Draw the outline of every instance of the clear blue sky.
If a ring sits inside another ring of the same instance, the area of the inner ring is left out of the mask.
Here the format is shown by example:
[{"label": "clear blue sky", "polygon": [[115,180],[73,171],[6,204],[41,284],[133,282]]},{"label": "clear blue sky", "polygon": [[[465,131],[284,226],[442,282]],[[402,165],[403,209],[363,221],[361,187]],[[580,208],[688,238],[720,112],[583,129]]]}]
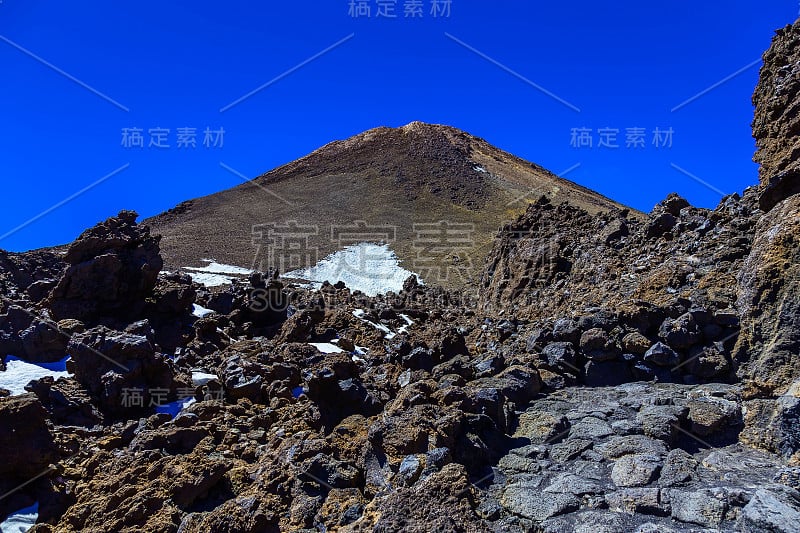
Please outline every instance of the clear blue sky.
[{"label": "clear blue sky", "polygon": [[[399,126],[415,120],[453,125],[558,173],[575,166],[566,177],[646,212],[669,192],[677,191],[696,205],[715,207],[722,192],[740,191],[757,180],[750,127],[752,108],[750,101],[760,65],[754,65],[673,113],[673,108],[758,60],[776,30],[798,16],[798,1],[546,2],[451,0],[449,16],[431,17],[432,0],[421,0],[423,18],[404,17],[406,0],[394,2],[396,18],[376,17],[383,1],[369,0],[371,17],[352,17],[348,0],[277,2],[138,1],[133,2],[2,0],[0,4],[0,118],[0,170],[3,185],[0,236],[101,179],[106,180],[1,241],[0,248],[22,250],[71,241],[84,229],[126,207],[149,217],[185,200],[235,186],[243,181],[219,163],[251,177],[306,154],[321,145],[380,125]],[[225,107],[351,35],[347,40],[232,107]],[[590,128],[593,147],[571,147],[572,128]],[[141,128],[145,148],[123,146],[123,128]],[[627,128],[645,128],[645,146],[625,148]],[[653,129],[673,130],[672,148],[652,146]],[[196,148],[178,147],[178,128],[195,128]],[[616,148],[599,147],[601,127],[617,130]],[[205,129],[224,130],[221,146],[203,146]],[[155,128],[169,129],[162,148],[148,146],[159,141]],[[709,188],[677,170],[674,165],[709,183]]]}]

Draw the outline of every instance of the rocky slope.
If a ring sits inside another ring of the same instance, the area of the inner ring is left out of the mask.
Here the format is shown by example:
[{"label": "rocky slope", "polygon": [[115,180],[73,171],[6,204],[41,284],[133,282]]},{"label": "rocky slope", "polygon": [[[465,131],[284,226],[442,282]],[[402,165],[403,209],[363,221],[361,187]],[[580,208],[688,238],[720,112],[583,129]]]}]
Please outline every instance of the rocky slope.
[{"label": "rocky slope", "polygon": [[596,193],[494,147],[483,140],[451,127],[415,122],[400,128],[377,128],[343,141],[334,141],[307,156],[269,172],[235,188],[186,202],[167,212],[146,221],[162,238],[162,250],[168,269],[200,265],[201,259],[210,257],[222,263],[264,269],[276,266],[283,272],[306,267],[363,237],[389,243],[407,269],[419,273],[426,282],[461,288],[478,273],[498,226],[523,212],[528,202],[543,194],[557,202],[566,201],[593,212],[623,207]]},{"label": "rocky slope", "polygon": [[[0,394],[0,517],[38,502],[37,532],[198,532],[342,531],[583,532],[796,531],[800,520],[800,251],[800,195],[793,193],[797,176],[786,174],[776,189],[772,180],[725,199],[713,210],[696,208],[672,194],[642,217],[613,205],[603,211],[543,196],[496,234],[479,279],[458,292],[406,280],[401,291],[371,298],[340,283],[312,290],[281,280],[274,268],[210,291],[181,274],[164,272],[160,240],[129,211],[84,232],[64,253],[0,254],[0,344],[7,354],[38,363],[58,361],[68,352],[69,377],[35,379],[21,395]],[[779,32],[766,64],[779,64],[800,24]],[[469,210],[469,191],[436,190]],[[333,166],[347,147],[346,142],[323,149]],[[772,83],[772,70],[765,67],[757,95]],[[410,133],[389,130],[374,133],[375,140]],[[307,173],[302,161],[282,171]],[[437,128],[456,147],[460,136]]]},{"label": "rocky slope", "polygon": [[[3,464],[18,465],[4,480],[9,489],[44,471],[44,475],[0,501],[4,513],[38,502],[41,522],[34,531],[589,531],[693,531],[702,528],[790,531],[800,514],[797,415],[800,409],[797,386],[780,396],[750,383],[747,367],[733,356],[743,316],[725,282],[719,294],[688,276],[669,290],[658,284],[633,287],[631,295],[608,283],[621,296],[590,306],[594,293],[576,291],[575,307],[563,306],[553,297],[552,317],[523,295],[535,289],[522,287],[514,309],[483,309],[464,299],[465,293],[418,286],[412,276],[400,293],[370,298],[341,286],[326,285],[320,292],[285,285],[268,272],[211,292],[176,274],[161,274],[145,294],[121,290],[142,285],[99,275],[93,265],[120,262],[126,272],[158,263],[158,242],[124,213],[83,234],[65,256],[78,257],[77,250],[95,250],[65,267],[50,296],[35,304],[20,286],[16,299],[5,298],[0,322],[5,331],[55,330],[71,355],[71,378],[33,380],[28,394],[0,400],[3,435],[22,435],[28,446],[0,446]],[[628,235],[627,250],[640,246],[655,253],[651,271],[661,264],[657,253],[676,255],[690,240],[647,233],[667,208],[685,203],[673,195]],[[732,223],[739,217],[761,218],[753,191],[724,201],[718,217],[683,206],[684,217],[715,218],[723,227],[738,226],[746,236],[756,225]],[[103,289],[128,297],[136,317],[107,305],[101,316],[61,302],[83,301],[108,279],[117,285]],[[592,217],[573,207],[540,201],[520,221],[567,215],[581,236]],[[188,396],[197,400],[173,417],[150,406]],[[716,253],[732,253],[715,246],[694,250],[698,270]],[[726,270],[750,260],[747,249],[713,272],[721,281]],[[568,276],[585,274],[578,268],[548,282],[581,285]],[[76,316],[51,321],[54,307]],[[141,403],[125,402],[131,390],[141,391]],[[201,318],[191,314],[193,303],[210,311]],[[19,354],[25,358],[44,358],[32,349]],[[76,292],[63,294],[66,279]],[[496,248],[507,250],[502,232]]]}]

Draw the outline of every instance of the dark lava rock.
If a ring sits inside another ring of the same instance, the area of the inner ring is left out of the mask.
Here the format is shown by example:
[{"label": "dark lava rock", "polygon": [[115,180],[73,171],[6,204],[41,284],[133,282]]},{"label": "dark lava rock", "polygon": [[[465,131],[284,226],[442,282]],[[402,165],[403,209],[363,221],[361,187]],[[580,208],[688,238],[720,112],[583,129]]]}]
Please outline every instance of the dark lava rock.
[{"label": "dark lava rock", "polygon": [[[114,331],[103,326],[99,326],[73,336],[68,346],[71,358],[67,363],[68,370],[74,374],[76,380],[98,399],[102,408],[112,414],[118,416],[135,412],[137,407],[145,408],[150,407],[165,397],[173,397],[177,384],[174,379],[172,367],[164,356],[155,352],[152,343],[145,337]],[[140,391],[142,395],[142,405],[128,405],[126,397],[134,391]]]},{"label": "dark lava rock", "polygon": [[132,318],[140,315],[146,304],[146,299],[151,295],[163,263],[159,250],[160,237],[151,236],[149,228],[136,224],[137,213],[130,211],[121,211],[117,217],[113,217],[82,233],[67,251],[64,261],[69,265],[48,299],[49,305],[56,319],[73,318],[88,322],[104,317]]},{"label": "dark lava rock", "polygon": [[665,344],[658,342],[649,349],[647,351],[644,356],[644,360],[663,367],[671,367],[680,363],[681,359],[680,355],[671,348]]},{"label": "dark lava rock", "polygon": [[55,323],[48,321],[37,319],[28,328],[20,334],[24,351],[23,359],[30,362],[39,363],[45,363],[57,361],[63,359],[66,355],[66,350],[69,339],[69,334],[63,330]]}]

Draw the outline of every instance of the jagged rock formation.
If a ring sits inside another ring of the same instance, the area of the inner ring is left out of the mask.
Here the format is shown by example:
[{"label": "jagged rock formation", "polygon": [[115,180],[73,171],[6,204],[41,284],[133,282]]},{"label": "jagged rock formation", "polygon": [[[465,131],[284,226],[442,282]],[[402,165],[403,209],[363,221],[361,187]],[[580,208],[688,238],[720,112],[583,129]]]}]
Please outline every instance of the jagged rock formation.
[{"label": "jagged rock formation", "polygon": [[762,185],[761,206],[764,211],[771,209],[779,202],[791,195],[800,193],[800,20],[777,31],[771,47],[763,56],[764,64],[761,69],[759,82],[753,97],[753,103],[756,107],[753,125],[753,133],[759,149],[753,159],[760,164],[760,178]]},{"label": "jagged rock formation", "polygon": [[149,228],[134,224],[138,215],[131,211],[123,211],[119,215],[84,232],[67,250],[63,258],[69,266],[48,298],[48,303],[55,319],[77,319],[83,321],[94,321],[103,316],[118,316],[124,319],[139,315],[145,304],[145,298],[151,294],[163,264],[159,251],[159,238],[151,236]]},{"label": "jagged rock formation", "polygon": [[174,370],[163,355],[156,353],[152,344],[146,336],[117,332],[101,326],[82,333],[73,334],[66,351],[71,357],[66,368],[75,376],[75,380],[97,399],[98,404],[103,410],[117,415],[121,414],[124,407],[124,390],[142,390],[142,407],[154,405],[152,395],[154,390],[165,390],[165,399],[174,400],[177,387],[174,377]]},{"label": "jagged rock formation", "polygon": [[755,192],[749,189],[743,198],[733,195],[725,198],[715,210],[694,208],[677,195],[671,195],[657,206],[646,220],[631,219],[626,211],[616,211],[595,216],[569,204],[554,205],[548,199],[541,199],[519,218],[503,227],[489,256],[480,282],[480,299],[488,304],[484,308],[498,313],[507,312],[528,319],[551,318],[599,305],[616,311],[636,305],[635,300],[643,300],[662,307],[681,299],[720,309],[732,307],[736,300],[736,276],[742,261],[750,250],[754,226],[760,212],[755,204]]},{"label": "jagged rock formation", "polygon": [[[584,529],[690,531],[699,528],[790,531],[800,511],[797,468],[788,458],[800,446],[795,422],[800,400],[753,397],[749,385],[736,383],[737,362],[730,355],[739,314],[728,307],[736,288],[715,292],[711,280],[689,277],[672,292],[657,284],[633,285],[607,308],[580,308],[576,316],[550,318],[520,291],[514,313],[477,310],[459,293],[419,285],[411,277],[400,294],[370,298],[342,286],[324,285],[320,292],[283,285],[272,273],[215,292],[184,283],[172,273],[160,276],[146,310],[181,316],[190,300],[216,312],[193,320],[170,361],[157,352],[150,320],[130,322],[122,332],[101,327],[71,333],[74,378],[30,383],[38,410],[46,410],[59,460],[52,477],[20,494],[48,504],[36,531],[298,531],[322,528],[341,531],[568,531]],[[750,225],[733,220],[758,215],[751,190],[743,200],[732,196],[715,212],[695,210],[673,195],[660,205],[646,223],[634,223],[611,239],[638,241],[653,255],[651,269],[697,236],[684,234],[714,218],[721,234]],[[120,402],[122,387],[176,390],[180,384],[197,400],[176,417]],[[539,220],[571,218],[579,228],[597,221],[574,208],[539,202],[527,213],[540,212]],[[708,250],[735,258],[711,270],[719,275],[739,268],[748,254],[708,245]],[[670,241],[651,229],[662,214],[679,206]],[[588,266],[579,266],[546,280],[582,286],[569,276],[589,276]],[[186,380],[194,368],[210,376],[195,387]],[[509,243],[500,235],[496,264],[503,264]],[[261,319],[252,305],[270,287]],[[712,265],[697,248],[696,273]],[[577,302],[587,303],[599,293],[576,291]],[[604,220],[622,221],[625,213],[611,213]],[[130,372],[119,371],[111,361],[121,362]],[[653,295],[655,303],[631,297]]]},{"label": "jagged rock formation", "polygon": [[63,260],[56,252],[47,250],[39,250],[23,253],[13,253],[0,250],[0,289],[4,297],[9,299],[28,298],[35,302],[41,301],[48,294],[55,284],[64,266]]}]

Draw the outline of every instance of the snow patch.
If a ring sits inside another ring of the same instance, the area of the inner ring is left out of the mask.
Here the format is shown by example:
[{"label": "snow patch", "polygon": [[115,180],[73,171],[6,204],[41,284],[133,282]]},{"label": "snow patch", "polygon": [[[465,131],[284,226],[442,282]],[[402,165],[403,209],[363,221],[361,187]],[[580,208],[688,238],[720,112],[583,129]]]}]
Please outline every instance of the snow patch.
[{"label": "snow patch", "polygon": [[400,316],[406,323],[407,324],[399,328],[397,333],[403,333],[407,332],[408,328],[412,325],[414,324],[414,320],[412,319],[408,316],[404,314],[400,314]]},{"label": "snow patch", "polygon": [[38,503],[36,503],[29,507],[21,509],[9,515],[0,525],[0,532],[5,533],[24,533],[34,526],[38,518]]},{"label": "snow patch", "polygon": [[183,269],[188,271],[193,281],[198,283],[207,287],[213,287],[226,285],[231,283],[233,279],[252,274],[252,270],[241,267],[219,263],[211,259],[201,259],[209,264],[204,267],[183,267]]},{"label": "snow patch", "polygon": [[369,296],[390,292],[398,292],[402,290],[403,282],[414,273],[401,267],[397,257],[387,244],[377,244],[365,242],[347,247],[329,256],[310,268],[297,270],[283,274],[282,277],[302,279],[311,282],[314,287],[319,288],[324,281],[335,283],[342,280],[351,291],[358,290]]},{"label": "snow patch", "polygon": [[361,320],[366,323],[371,325],[377,329],[385,333],[385,340],[392,340],[396,335],[396,333],[391,331],[388,327],[383,324],[373,322],[365,318],[365,311],[360,309],[352,312],[353,315]]},{"label": "snow patch", "polygon": [[231,284],[234,278],[218,274],[204,273],[190,273],[191,280],[206,287],[217,287]]},{"label": "snow patch", "polygon": [[208,373],[200,371],[192,371],[192,382],[195,387],[205,385],[210,381],[219,378],[214,374]]},{"label": "snow patch", "polygon": [[66,361],[68,357],[54,363],[29,363],[9,355],[6,359],[6,371],[0,373],[0,387],[9,390],[12,396],[27,393],[24,388],[30,381],[40,379],[47,376],[52,376],[54,380],[64,377],[69,377],[70,375],[66,370]]},{"label": "snow patch", "polygon": [[196,304],[193,304],[193,311],[192,313],[195,317],[202,318],[211,314],[215,313],[215,311],[205,308]]},{"label": "snow patch", "polygon": [[486,169],[483,167],[479,165],[476,165],[473,169],[478,172],[483,173],[488,173]]},{"label": "snow patch", "polygon": [[248,275],[252,273],[252,270],[241,267],[218,263],[216,261],[209,259],[203,259],[203,261],[209,263],[206,267],[183,267],[187,270],[190,270],[198,272],[204,272],[221,274],[225,274]]},{"label": "snow patch", "polygon": [[361,356],[366,356],[369,350],[365,347],[361,347],[356,345],[353,353],[352,351],[351,358],[355,363],[363,363],[367,361]]},{"label": "snow patch", "polygon": [[327,354],[336,353],[343,353],[344,351],[343,349],[331,343],[307,343],[316,348],[319,352]]}]

